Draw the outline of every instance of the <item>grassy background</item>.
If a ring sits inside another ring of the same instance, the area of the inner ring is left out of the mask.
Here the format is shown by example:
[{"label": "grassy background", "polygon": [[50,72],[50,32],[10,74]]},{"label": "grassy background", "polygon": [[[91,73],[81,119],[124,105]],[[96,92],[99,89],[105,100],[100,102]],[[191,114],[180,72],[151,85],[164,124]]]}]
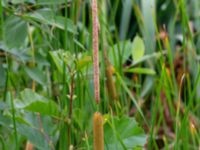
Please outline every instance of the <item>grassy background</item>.
[{"label": "grassy background", "polygon": [[[200,114],[200,70],[199,66],[200,40],[199,32],[200,18],[200,2],[196,0],[104,0],[98,0],[99,26],[100,92],[101,102],[99,107],[95,106],[93,80],[92,53],[92,23],[91,0],[1,0],[0,12],[1,16],[0,25],[0,133],[1,144],[0,149],[24,149],[27,140],[31,142],[36,149],[69,149],[70,145],[77,149],[92,149],[92,114],[97,110],[104,114],[105,126],[105,149],[132,149],[136,147],[140,149],[200,149],[200,128],[199,124]],[[111,79],[106,73],[107,68],[111,73]],[[112,87],[116,93],[113,98]],[[114,81],[109,83],[108,78]],[[110,89],[108,84],[113,84]]]}]

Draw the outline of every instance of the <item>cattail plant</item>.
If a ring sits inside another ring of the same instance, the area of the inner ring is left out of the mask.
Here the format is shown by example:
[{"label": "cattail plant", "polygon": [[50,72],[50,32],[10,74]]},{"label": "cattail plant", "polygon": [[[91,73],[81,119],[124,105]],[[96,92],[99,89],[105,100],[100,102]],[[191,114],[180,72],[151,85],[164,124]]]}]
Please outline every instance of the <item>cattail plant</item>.
[{"label": "cattail plant", "polygon": [[117,100],[117,96],[115,84],[113,78],[113,67],[110,65],[106,67],[106,79],[107,77],[106,81],[108,92],[110,99],[115,100]]},{"label": "cattail plant", "polygon": [[103,118],[101,114],[102,113],[97,112],[95,114],[94,112],[93,121],[93,128],[94,144],[94,150],[104,150],[104,139],[103,124]]},{"label": "cattail plant", "polygon": [[[93,37],[93,57],[94,75],[94,93],[97,106],[98,105],[100,101],[100,96],[99,79],[99,63],[98,48],[99,44],[98,35],[98,21],[97,2],[96,0],[92,0],[92,17],[93,33],[92,31]],[[96,112],[93,117],[93,132],[94,146],[94,150],[104,150],[104,142],[103,125],[103,118],[101,114],[102,113]]]},{"label": "cattail plant", "polygon": [[118,99],[116,90],[115,83],[113,79],[114,68],[113,67],[109,61],[106,55],[106,51],[104,51],[104,57],[106,64],[105,62],[106,68],[105,72],[106,74],[106,82],[108,93],[109,96],[112,101],[109,103],[113,104],[113,100],[114,101]]},{"label": "cattail plant", "polygon": [[94,75],[94,91],[96,103],[99,104],[100,100],[99,85],[99,64],[98,47],[99,40],[98,37],[98,19],[97,12],[98,14],[97,9],[97,2],[96,0],[92,0],[92,21],[93,29],[92,33],[93,37],[93,59]]}]

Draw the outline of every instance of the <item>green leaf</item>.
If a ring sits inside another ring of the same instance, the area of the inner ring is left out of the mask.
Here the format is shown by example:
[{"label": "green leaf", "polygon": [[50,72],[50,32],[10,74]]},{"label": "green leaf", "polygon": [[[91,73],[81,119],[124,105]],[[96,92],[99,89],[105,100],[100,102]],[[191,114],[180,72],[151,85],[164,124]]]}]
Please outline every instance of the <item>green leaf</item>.
[{"label": "green leaf", "polygon": [[8,108],[8,104],[4,103],[6,102],[0,101],[0,111],[3,110],[7,109]]},{"label": "green leaf", "polygon": [[[34,146],[35,147],[40,150],[51,150],[50,146],[46,138],[48,135],[48,139],[52,141],[53,139],[52,134],[56,127],[55,123],[54,125],[50,117],[46,116],[40,116],[41,121],[42,123],[43,131],[41,131],[40,122],[39,124],[38,116],[35,114],[29,112],[25,112],[24,114],[18,117],[16,117],[16,120],[17,132],[31,142]],[[1,113],[0,115],[0,125],[1,125],[7,128],[12,131],[12,116],[3,116]]]},{"label": "green leaf", "polygon": [[0,43],[0,49],[3,51],[8,53],[12,55],[18,60],[24,62],[22,63],[29,61],[30,61],[31,57],[27,54],[28,49],[26,48],[10,48],[9,45],[5,44],[7,43],[1,42]]},{"label": "green leaf", "polygon": [[16,108],[23,108],[27,106],[36,101],[42,101],[47,102],[48,100],[42,96],[34,92],[30,89],[27,89],[23,90],[21,93],[20,91],[20,96],[17,100],[16,98],[15,104]]},{"label": "green leaf", "polygon": [[126,69],[125,72],[134,73],[142,74],[155,75],[156,73],[153,69],[147,68],[129,68],[131,69]]},{"label": "green leaf", "polygon": [[14,16],[10,16],[6,19],[4,27],[4,33],[5,41],[6,45],[10,48],[17,47],[22,47],[25,42],[26,44],[25,39],[27,38],[27,34],[28,35],[26,22],[22,20],[18,17]]},{"label": "green leaf", "polygon": [[[35,11],[31,13],[25,14],[24,16],[25,18],[40,22],[40,23],[50,25],[57,28],[64,30],[66,29],[65,27],[67,26],[67,31],[68,31],[75,34],[77,33],[76,25],[73,24],[72,20],[68,19],[64,18],[66,17],[55,15],[55,12],[53,10],[49,9],[41,9],[36,11]],[[65,24],[66,22],[67,24],[66,26]]]},{"label": "green leaf", "polygon": [[4,115],[0,113],[0,125],[4,126],[8,128],[9,126],[8,125],[12,123],[12,120],[10,118],[3,116]]},{"label": "green leaf", "polygon": [[18,109],[22,109],[27,110],[33,112],[39,112],[41,114],[48,115],[52,115],[57,116],[59,112],[58,106],[57,105],[54,101],[46,99],[46,98],[36,93],[29,89],[26,89],[20,93],[20,98],[16,99],[15,102],[15,108]]},{"label": "green leaf", "polygon": [[132,57],[134,61],[138,61],[139,60],[143,57],[145,52],[145,48],[143,40],[138,36],[137,35],[134,39],[133,44],[132,53]]},{"label": "green leaf", "polygon": [[132,149],[133,149],[137,147],[143,147],[146,142],[146,137],[142,128],[138,126],[138,125],[134,118],[129,118],[125,116],[121,117],[123,118],[114,117],[110,120],[107,121],[104,126],[104,130],[105,136],[104,134],[105,140],[105,149],[109,150],[124,149],[124,145],[127,150]]},{"label": "green leaf", "polygon": [[[24,113],[23,118],[29,124],[20,122],[17,121],[17,132],[27,138],[34,146],[40,150],[49,150],[51,149],[49,144],[47,140],[47,135],[48,137],[48,139],[52,141],[53,139],[52,135],[54,128],[55,130],[55,126],[53,123],[51,118],[47,116],[42,116],[41,114],[39,118],[38,115],[29,112],[27,113],[28,112]],[[43,131],[41,131],[41,127],[40,120],[42,124]]]},{"label": "green leaf", "polygon": [[24,68],[27,74],[34,80],[40,84],[45,85],[46,85],[46,78],[43,72],[37,68],[30,68],[26,67]]},{"label": "green leaf", "polygon": [[122,62],[123,65],[127,60],[128,60],[131,55],[132,43],[129,41],[120,41],[120,42],[116,44],[108,49],[108,57],[111,63],[116,66],[121,64],[118,63]]},{"label": "green leaf", "polygon": [[37,102],[34,102],[29,105],[23,108],[26,110],[34,112],[39,112],[41,114],[46,115],[57,116],[59,113],[58,108],[55,102],[51,101],[47,102],[39,101],[35,101]]},{"label": "green leaf", "polygon": [[17,123],[17,129],[18,133],[19,133],[24,136],[36,147],[41,150],[46,149],[46,150],[50,150],[50,149],[47,142],[44,138],[43,134],[40,131],[39,133],[39,129],[35,128],[33,128],[24,124],[21,124]]}]

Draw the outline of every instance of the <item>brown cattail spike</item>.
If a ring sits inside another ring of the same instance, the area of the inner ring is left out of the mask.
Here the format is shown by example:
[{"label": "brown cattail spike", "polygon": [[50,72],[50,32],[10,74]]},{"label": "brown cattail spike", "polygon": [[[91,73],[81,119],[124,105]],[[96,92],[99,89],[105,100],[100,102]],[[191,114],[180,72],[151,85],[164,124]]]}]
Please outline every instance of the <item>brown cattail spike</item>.
[{"label": "brown cattail spike", "polygon": [[28,140],[26,144],[25,150],[33,150],[33,146]]},{"label": "brown cattail spike", "polygon": [[96,112],[95,114],[94,112],[93,123],[93,134],[94,138],[93,136],[94,140],[94,150],[104,150],[104,139],[103,124],[103,119],[102,115],[98,112]]},{"label": "brown cattail spike", "polygon": [[107,79],[106,80],[107,88],[109,96],[112,101],[117,100],[117,96],[115,84],[113,78],[113,66],[111,64],[107,64],[106,69],[106,77]]},{"label": "brown cattail spike", "polygon": [[104,58],[106,69],[105,71],[106,75],[106,84],[108,93],[110,100],[110,104],[113,105],[114,103],[114,101],[118,100],[118,98],[116,90],[115,81],[113,80],[114,68],[110,62],[107,56],[107,53],[105,48],[104,50]]},{"label": "brown cattail spike", "polygon": [[99,44],[98,35],[98,17],[97,12],[98,14],[97,9],[97,2],[96,0],[92,0],[92,19],[93,31],[92,35],[93,33],[93,59],[94,75],[94,84],[95,98],[97,105],[100,101],[99,86],[99,66],[98,49],[98,42]]}]

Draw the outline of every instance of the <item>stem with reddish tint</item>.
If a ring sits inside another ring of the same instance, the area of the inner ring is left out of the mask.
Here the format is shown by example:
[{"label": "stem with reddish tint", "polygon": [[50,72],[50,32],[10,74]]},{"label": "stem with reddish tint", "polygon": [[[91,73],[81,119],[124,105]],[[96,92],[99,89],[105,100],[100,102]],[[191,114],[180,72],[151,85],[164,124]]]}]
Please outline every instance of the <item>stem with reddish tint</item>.
[{"label": "stem with reddish tint", "polygon": [[100,100],[99,83],[99,66],[98,49],[98,42],[99,44],[98,35],[98,25],[97,8],[97,2],[98,1],[94,0],[92,2],[92,17],[93,33],[92,31],[93,39],[93,59],[94,75],[94,91],[96,103],[99,104]]}]

